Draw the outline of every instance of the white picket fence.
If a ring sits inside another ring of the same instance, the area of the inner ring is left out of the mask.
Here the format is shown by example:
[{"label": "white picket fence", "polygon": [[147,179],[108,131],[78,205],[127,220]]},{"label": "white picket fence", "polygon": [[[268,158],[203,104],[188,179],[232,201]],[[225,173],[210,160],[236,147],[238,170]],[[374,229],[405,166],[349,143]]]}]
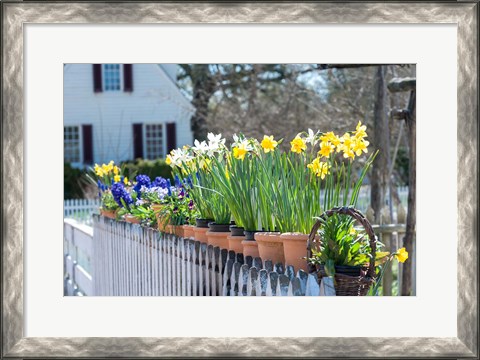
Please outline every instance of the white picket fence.
[{"label": "white picket fence", "polygon": [[77,221],[73,219],[64,219],[64,295],[90,295],[95,295],[94,291],[92,275],[93,237],[93,228]]},{"label": "white picket fence", "polygon": [[296,273],[292,265],[285,268],[283,264],[274,264],[270,261],[263,262],[260,258],[243,257],[243,255],[196,241],[162,233],[154,229],[144,228],[139,225],[121,222],[94,215],[94,237],[93,241],[94,263],[94,293],[100,296],[305,296],[334,295],[333,284],[319,286],[315,276],[301,270]]},{"label": "white picket fence", "polygon": [[88,225],[92,225],[92,215],[98,212],[99,206],[100,208],[100,203],[98,199],[65,199],[64,202],[64,218],[74,219],[80,222]]}]

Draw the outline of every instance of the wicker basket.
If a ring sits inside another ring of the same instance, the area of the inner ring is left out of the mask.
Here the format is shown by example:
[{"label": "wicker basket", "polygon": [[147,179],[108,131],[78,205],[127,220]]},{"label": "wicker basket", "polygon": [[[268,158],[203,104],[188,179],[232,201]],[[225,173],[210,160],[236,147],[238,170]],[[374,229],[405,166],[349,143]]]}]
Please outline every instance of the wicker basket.
[{"label": "wicker basket", "polygon": [[[360,223],[364,228],[369,238],[370,246],[372,253],[370,260],[369,265],[364,267],[352,266],[335,266],[335,275],[334,279],[336,294],[338,296],[365,296],[375,279],[375,268],[376,238],[372,226],[362,213],[352,207],[337,207],[323,213],[314,225],[311,230],[307,244],[307,253],[308,259],[312,257],[312,248],[319,248],[323,239],[319,238],[315,239],[317,232],[321,226],[323,221],[335,214],[347,215],[352,217]],[[319,283],[326,274],[323,265],[317,265],[309,264],[309,272],[312,273],[316,272],[318,277]]]}]

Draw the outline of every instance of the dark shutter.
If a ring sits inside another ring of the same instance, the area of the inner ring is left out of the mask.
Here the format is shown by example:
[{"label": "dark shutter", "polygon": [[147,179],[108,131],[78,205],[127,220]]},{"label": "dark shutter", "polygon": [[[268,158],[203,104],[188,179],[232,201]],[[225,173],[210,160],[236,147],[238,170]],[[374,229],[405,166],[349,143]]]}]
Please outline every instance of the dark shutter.
[{"label": "dark shutter", "polygon": [[167,149],[167,153],[170,153],[171,150],[176,149],[177,145],[176,144],[176,123],[167,123],[166,125],[166,129]]},{"label": "dark shutter", "polygon": [[134,159],[141,158],[143,158],[143,137],[142,124],[133,124],[133,149]]},{"label": "dark shutter", "polygon": [[93,132],[92,125],[82,125],[82,132],[83,154],[83,163],[86,164],[92,164],[93,162]]},{"label": "dark shutter", "polygon": [[94,92],[102,92],[102,65],[100,64],[93,64],[93,82]]},{"label": "dark shutter", "polygon": [[123,67],[124,90],[124,92],[132,92],[133,90],[133,75],[132,64],[124,64]]}]

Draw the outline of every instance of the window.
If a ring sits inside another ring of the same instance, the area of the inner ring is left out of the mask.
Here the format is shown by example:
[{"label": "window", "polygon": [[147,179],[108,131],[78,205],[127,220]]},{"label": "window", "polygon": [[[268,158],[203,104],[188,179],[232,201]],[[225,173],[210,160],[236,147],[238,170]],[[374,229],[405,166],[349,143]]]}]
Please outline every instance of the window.
[{"label": "window", "polygon": [[103,80],[103,91],[120,91],[121,89],[122,79],[121,64],[103,64],[103,74],[102,78]]},{"label": "window", "polygon": [[154,159],[163,157],[163,131],[162,124],[145,124],[145,134],[146,152],[145,154],[147,159]]},{"label": "window", "polygon": [[80,162],[80,141],[79,126],[64,126],[64,161],[67,163],[76,163]]}]

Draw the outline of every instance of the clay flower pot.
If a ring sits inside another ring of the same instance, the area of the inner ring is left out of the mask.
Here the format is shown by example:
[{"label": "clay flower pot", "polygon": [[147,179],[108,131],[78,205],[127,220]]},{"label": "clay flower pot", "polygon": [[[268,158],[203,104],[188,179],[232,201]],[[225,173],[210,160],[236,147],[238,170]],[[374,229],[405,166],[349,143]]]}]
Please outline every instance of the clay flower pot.
[{"label": "clay flower pot", "polygon": [[184,238],[194,239],[194,226],[192,225],[183,225],[184,231]]},{"label": "clay flower pot", "polygon": [[233,251],[236,253],[243,253],[243,248],[242,241],[246,240],[245,239],[245,236],[234,236],[230,235],[227,237],[228,243],[228,249]]},{"label": "clay flower pot", "polygon": [[244,257],[249,256],[253,257],[251,258],[259,257],[258,246],[257,242],[253,240],[243,240],[241,243],[243,247],[243,253]]},{"label": "clay flower pot", "polygon": [[195,226],[193,229],[194,233],[194,239],[197,241],[208,244],[208,239],[206,234],[209,230],[209,228]]},{"label": "clay flower pot", "polygon": [[282,238],[280,236],[280,232],[258,232],[254,234],[255,240],[258,244],[258,250],[260,258],[264,261],[271,260],[273,264],[280,263],[284,264],[285,260],[283,242]]},{"label": "clay flower pot", "polygon": [[307,253],[307,243],[309,235],[305,234],[295,233],[284,233],[279,236],[283,242],[284,255],[285,259],[285,264],[294,266],[296,272],[300,269],[308,271],[307,263],[306,259]]},{"label": "clay flower pot", "polygon": [[158,230],[162,232],[167,232],[168,222],[166,218],[160,214],[160,212],[163,207],[163,205],[161,204],[153,204],[151,206],[154,211],[157,221]]},{"label": "clay flower pot", "polygon": [[229,243],[227,238],[230,236],[230,232],[214,232],[210,230],[206,232],[207,240],[209,245],[211,245],[215,247],[217,246],[222,249],[228,249],[229,247]]},{"label": "clay flower pot", "polygon": [[172,234],[176,235],[178,237],[185,237],[184,232],[184,226],[182,225],[171,225]]},{"label": "clay flower pot", "polygon": [[136,224],[140,224],[140,219],[135,216],[131,214],[126,214],[124,217],[125,221],[129,223]]},{"label": "clay flower pot", "polygon": [[117,211],[113,210],[100,209],[100,214],[105,217],[113,219],[117,218],[116,217],[116,212]]}]

